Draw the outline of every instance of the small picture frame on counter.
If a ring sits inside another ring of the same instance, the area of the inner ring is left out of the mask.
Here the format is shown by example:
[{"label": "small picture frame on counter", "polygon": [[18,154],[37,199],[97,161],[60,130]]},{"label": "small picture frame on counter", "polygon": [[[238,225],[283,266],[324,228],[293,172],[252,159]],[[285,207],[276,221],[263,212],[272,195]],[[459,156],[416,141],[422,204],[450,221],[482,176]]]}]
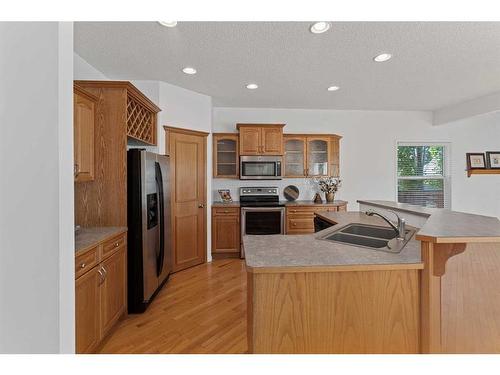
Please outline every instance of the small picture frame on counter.
[{"label": "small picture frame on counter", "polygon": [[486,169],[486,161],[484,153],[468,153],[466,154],[467,164],[467,168],[468,170],[479,169]]},{"label": "small picture frame on counter", "polygon": [[231,196],[230,191],[229,189],[219,189],[218,192],[220,196],[223,203],[229,203],[233,202],[233,200]]},{"label": "small picture frame on counter", "polygon": [[487,151],[486,153],[486,157],[487,167],[490,169],[500,169],[500,151]]}]

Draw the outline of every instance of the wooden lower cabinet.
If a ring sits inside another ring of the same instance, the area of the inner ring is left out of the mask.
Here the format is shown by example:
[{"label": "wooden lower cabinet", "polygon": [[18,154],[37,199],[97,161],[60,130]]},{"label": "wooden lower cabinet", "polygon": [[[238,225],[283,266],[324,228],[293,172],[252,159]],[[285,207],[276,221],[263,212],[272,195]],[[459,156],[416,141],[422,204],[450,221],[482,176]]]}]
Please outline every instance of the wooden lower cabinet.
[{"label": "wooden lower cabinet", "polygon": [[212,254],[238,255],[240,251],[240,211],[239,207],[212,207]]},{"label": "wooden lower cabinet", "polygon": [[127,281],[126,277],[127,268],[125,235],[124,233],[122,244],[111,253],[108,252],[107,258],[101,260],[103,245],[98,245],[98,256],[100,260],[98,264],[76,279],[75,292],[76,316],[76,353],[93,353],[104,338],[110,331],[118,320],[126,313],[127,303]]},{"label": "wooden lower cabinet", "polygon": [[99,324],[100,304],[100,293],[99,293],[101,278],[98,272],[99,268],[94,266],[94,268],[76,280],[75,298],[76,302],[76,353],[91,353],[96,347],[100,340],[100,328]]},{"label": "wooden lower cabinet", "polygon": [[118,320],[125,312],[126,306],[126,286],[127,282],[126,275],[127,268],[126,263],[126,256],[125,251],[119,251],[101,263],[105,273],[103,281],[101,285],[100,297],[101,301],[101,322],[100,326],[101,330],[101,337],[104,337]]},{"label": "wooden lower cabinet", "polygon": [[329,212],[346,211],[347,206],[347,202],[341,201],[333,205],[315,206],[303,206],[299,205],[290,207],[286,207],[286,221],[285,225],[286,229],[286,234],[303,234],[314,233],[314,214],[318,212]]}]

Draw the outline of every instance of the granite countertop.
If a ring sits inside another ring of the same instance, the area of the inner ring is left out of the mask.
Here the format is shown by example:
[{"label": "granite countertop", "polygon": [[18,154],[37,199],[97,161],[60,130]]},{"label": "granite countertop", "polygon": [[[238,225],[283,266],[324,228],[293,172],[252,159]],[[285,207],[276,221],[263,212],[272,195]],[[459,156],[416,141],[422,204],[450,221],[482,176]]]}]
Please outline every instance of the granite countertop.
[{"label": "granite countertop", "polygon": [[356,266],[367,265],[405,265],[407,269],[410,264],[416,269],[422,268],[420,252],[420,242],[412,238],[406,245],[401,252],[396,254],[317,239],[328,231],[335,231],[338,227],[353,223],[362,223],[387,226],[384,220],[377,217],[370,217],[360,212],[326,212],[318,215],[338,223],[333,228],[329,228],[315,234],[303,235],[244,236],[243,240],[246,262],[247,266],[251,268],[292,267]]},{"label": "granite countertop", "polygon": [[239,201],[235,201],[226,203],[221,201],[215,201],[217,202],[212,202],[212,207],[240,207],[240,203]]},{"label": "granite countertop", "polygon": [[500,242],[500,220],[495,217],[486,216],[453,211],[445,209],[433,208],[429,208],[389,201],[372,200],[358,200],[358,203],[370,205],[377,207],[392,209],[428,217],[428,219],[418,232],[416,238],[419,240],[441,243],[455,243],[459,242],[463,243],[476,242]]},{"label": "granite countertop", "polygon": [[[315,203],[309,200],[298,200],[296,201],[280,201],[279,203],[285,207],[292,206],[337,206],[347,204],[348,202],[340,200],[336,200],[331,203],[324,202],[320,203]],[[212,203],[212,207],[240,207],[240,201],[234,201],[229,203],[225,203],[221,201],[217,201]]]},{"label": "granite countertop", "polygon": [[388,209],[394,209],[399,211],[406,212],[421,216],[428,217],[442,209],[436,208],[424,207],[410,204],[394,202],[395,201],[375,200],[357,200],[358,203]]},{"label": "granite countertop", "polygon": [[106,240],[111,237],[127,231],[127,227],[82,227],[75,235],[75,253],[85,250],[90,247],[92,247]]},{"label": "granite countertop", "polygon": [[314,203],[313,201],[309,200],[298,200],[294,201],[283,201],[279,203],[283,203],[286,206],[340,206],[348,203],[348,202],[340,200],[336,200],[333,202],[329,203],[325,201],[321,203]]}]

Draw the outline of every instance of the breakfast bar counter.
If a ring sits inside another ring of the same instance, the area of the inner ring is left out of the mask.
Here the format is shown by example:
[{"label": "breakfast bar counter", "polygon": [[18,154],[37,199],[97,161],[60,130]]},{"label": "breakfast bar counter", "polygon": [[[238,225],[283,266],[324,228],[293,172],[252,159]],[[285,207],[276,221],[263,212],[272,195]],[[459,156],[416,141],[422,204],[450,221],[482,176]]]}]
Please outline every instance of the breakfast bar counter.
[{"label": "breakfast bar counter", "polygon": [[400,216],[415,215],[423,219],[423,224],[399,254],[323,240],[324,234],[350,223],[385,225],[383,221],[360,212],[320,212],[315,214],[335,226],[311,235],[281,236],[245,236],[243,243],[245,247],[248,283],[248,343],[250,352],[257,353],[500,353],[500,245],[500,222],[497,218],[439,209],[431,209],[382,201],[361,201],[374,209],[388,209],[396,211]]}]

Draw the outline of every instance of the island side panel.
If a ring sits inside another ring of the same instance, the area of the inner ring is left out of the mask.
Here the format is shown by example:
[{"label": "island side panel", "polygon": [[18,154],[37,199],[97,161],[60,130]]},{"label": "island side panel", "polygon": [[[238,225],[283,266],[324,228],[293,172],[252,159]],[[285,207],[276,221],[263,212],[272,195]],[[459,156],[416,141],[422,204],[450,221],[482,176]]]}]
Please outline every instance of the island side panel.
[{"label": "island side panel", "polygon": [[[449,258],[445,266],[445,272],[441,279],[441,294],[442,312],[441,333],[442,353],[500,353],[500,243],[470,243],[465,246],[465,251]],[[440,245],[435,245],[438,251]]]},{"label": "island side panel", "polygon": [[435,259],[434,252],[436,251],[434,243],[428,242],[421,242],[421,248],[422,260],[425,265],[421,275],[420,294],[421,292],[420,309],[421,318],[420,321],[420,330],[421,353],[441,353],[441,277],[435,274]]},{"label": "island side panel", "polygon": [[407,270],[328,272],[275,273],[249,273],[249,281],[252,286],[249,290],[249,334],[249,352],[257,353],[419,353],[419,269]]}]

